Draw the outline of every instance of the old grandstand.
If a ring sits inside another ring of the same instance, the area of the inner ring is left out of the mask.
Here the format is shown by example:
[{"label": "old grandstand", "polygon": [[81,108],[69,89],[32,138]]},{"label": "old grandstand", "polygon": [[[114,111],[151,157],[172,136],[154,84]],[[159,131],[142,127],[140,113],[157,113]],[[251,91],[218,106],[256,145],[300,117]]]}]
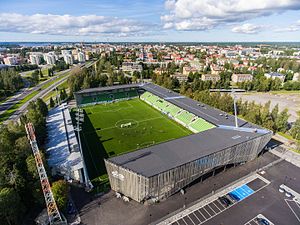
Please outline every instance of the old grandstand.
[{"label": "old grandstand", "polygon": [[211,171],[229,164],[237,164],[252,160],[258,155],[271,138],[272,133],[238,118],[238,129],[234,125],[234,117],[219,110],[198,102],[174,92],[150,83],[144,84],[135,84],[88,89],[75,93],[76,104],[84,109],[88,119],[82,132],[84,137],[86,150],[91,157],[87,164],[94,164],[90,168],[89,173],[93,173],[93,169],[100,170],[97,165],[103,164],[104,159],[107,173],[113,190],[139,202],[166,198],[184,187],[196,179]]}]

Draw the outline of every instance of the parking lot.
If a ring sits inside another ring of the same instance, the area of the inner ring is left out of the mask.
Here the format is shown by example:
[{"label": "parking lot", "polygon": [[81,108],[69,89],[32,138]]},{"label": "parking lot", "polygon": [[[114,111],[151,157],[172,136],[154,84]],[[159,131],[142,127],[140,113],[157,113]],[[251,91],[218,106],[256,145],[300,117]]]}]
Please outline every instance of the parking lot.
[{"label": "parking lot", "polygon": [[[166,200],[157,204],[151,205],[143,205],[133,201],[125,202],[116,198],[113,192],[94,198],[86,193],[82,193],[81,190],[73,189],[73,197],[80,213],[82,224],[97,225],[131,225],[135,224],[140,225],[158,224],[175,215],[180,214],[184,209],[188,209],[200,200],[205,199],[215,191],[225,189],[227,193],[245,184],[255,192],[237,203],[232,204],[230,207],[226,207],[217,201],[219,196],[201,206],[208,206],[203,209],[199,210],[201,207],[191,211],[189,216],[184,220],[179,220],[185,216],[178,217],[177,219],[168,224],[185,224],[236,225],[243,225],[260,214],[264,215],[270,221],[275,224],[292,225],[300,224],[299,221],[286,202],[287,197],[278,191],[280,185],[285,183],[294,190],[300,192],[300,168],[284,161],[276,164],[265,170],[265,174],[259,174],[261,179],[255,179],[244,182],[246,176],[256,170],[279,160],[278,157],[270,153],[266,153],[255,160],[244,165],[229,169],[203,181],[192,185],[186,189],[186,194],[182,195],[178,193]],[[231,189],[225,188],[239,180],[244,181]],[[295,203],[288,201],[295,212],[298,212]],[[266,186],[266,180],[271,182]]]},{"label": "parking lot", "polygon": [[220,214],[231,207],[239,203],[251,195],[263,188],[267,186],[270,182],[266,182],[259,178],[256,178],[251,181],[247,183],[243,184],[238,187],[228,188],[233,190],[226,192],[219,197],[218,198],[219,194],[216,194],[216,196],[212,201],[204,205],[200,204],[201,207],[195,209],[191,212],[183,216],[177,220],[168,224],[177,225],[192,225],[203,224],[207,221]]},{"label": "parking lot", "polygon": [[[284,184],[299,193],[300,191],[300,168],[297,167],[285,161],[283,161],[266,170],[261,176],[271,181],[271,183],[260,189],[243,200],[220,213],[203,223],[206,225],[217,225],[221,224],[223,225],[254,224],[263,224],[254,219],[261,214],[270,222],[270,225],[274,224],[279,225],[300,225],[300,206],[293,199],[294,196],[291,196],[286,193],[281,193],[279,190],[280,185]],[[257,184],[253,183],[248,185],[253,189]]]},{"label": "parking lot", "polygon": [[260,225],[261,223],[265,223],[270,225],[274,225],[274,223],[272,223],[268,218],[267,219],[264,215],[260,214],[258,215],[243,225]]}]

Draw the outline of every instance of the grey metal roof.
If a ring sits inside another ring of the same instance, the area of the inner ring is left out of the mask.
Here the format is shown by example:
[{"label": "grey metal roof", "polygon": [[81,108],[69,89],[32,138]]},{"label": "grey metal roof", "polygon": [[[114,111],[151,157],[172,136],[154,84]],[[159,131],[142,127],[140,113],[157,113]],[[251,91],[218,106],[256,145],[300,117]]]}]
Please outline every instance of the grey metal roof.
[{"label": "grey metal roof", "polygon": [[122,85],[118,85],[103,87],[92,88],[86,89],[81,90],[75,93],[76,94],[92,93],[96,92],[109,91],[118,89],[133,88],[138,88],[139,86],[139,84],[126,84]]},{"label": "grey metal roof", "polygon": [[[142,88],[158,96],[165,99],[181,108],[186,110],[200,117],[213,124],[218,125],[228,125],[235,126],[235,120],[234,116],[228,114],[228,118],[225,117],[226,113],[220,110],[186,97],[183,98],[169,99],[171,97],[178,97],[182,95],[172,91],[154,84],[149,83],[143,86],[142,87]],[[239,126],[243,126],[248,123],[247,122],[243,120],[239,119],[238,120],[238,124]]]},{"label": "grey metal roof", "polygon": [[109,161],[142,175],[146,177],[150,177],[163,172],[214,153],[249,140],[265,134],[260,133],[231,130],[220,128],[215,128],[206,131],[163,143],[129,153],[107,159]]}]

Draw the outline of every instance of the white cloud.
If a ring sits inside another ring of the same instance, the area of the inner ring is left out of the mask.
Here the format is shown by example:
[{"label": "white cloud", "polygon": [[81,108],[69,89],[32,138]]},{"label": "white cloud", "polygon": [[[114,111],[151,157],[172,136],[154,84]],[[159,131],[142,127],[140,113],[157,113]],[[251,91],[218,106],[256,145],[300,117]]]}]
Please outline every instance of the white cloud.
[{"label": "white cloud", "polygon": [[264,26],[251,24],[249,23],[245,23],[247,24],[241,24],[243,25],[233,27],[231,31],[235,33],[251,34],[255,34],[261,31],[263,27]]},{"label": "white cloud", "polygon": [[283,12],[287,10],[300,10],[300,0],[225,0],[165,0],[165,6],[167,13],[160,18],[165,23],[174,23],[174,27],[177,29],[192,30],[200,30],[213,28],[219,25],[223,25],[232,23],[241,22],[251,19],[276,13]]},{"label": "white cloud", "polygon": [[62,15],[44,14],[24,15],[20,14],[0,13],[0,31],[5,32],[16,32],[38,34],[67,35],[75,36],[88,35],[96,35],[103,34],[107,35],[112,34],[133,34],[143,32],[145,25],[135,21],[131,20],[117,18],[113,17],[113,18],[101,16],[94,15],[80,16]]},{"label": "white cloud", "polygon": [[286,27],[283,27],[277,28],[273,31],[278,32],[295,32],[300,30],[300,20],[297,21],[293,24]]}]

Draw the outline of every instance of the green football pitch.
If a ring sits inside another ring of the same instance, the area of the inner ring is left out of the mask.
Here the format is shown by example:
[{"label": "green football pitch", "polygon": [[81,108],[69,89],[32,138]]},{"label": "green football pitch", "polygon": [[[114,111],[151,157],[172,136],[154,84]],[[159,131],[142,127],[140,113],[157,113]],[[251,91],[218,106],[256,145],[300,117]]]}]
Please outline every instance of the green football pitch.
[{"label": "green football pitch", "polygon": [[107,158],[146,147],[152,145],[178,138],[192,134],[192,132],[170,119],[168,117],[141,100],[137,98],[131,100],[85,107],[84,109],[85,117],[82,134],[82,142],[85,159],[91,179],[97,177],[106,173],[103,158]]}]

